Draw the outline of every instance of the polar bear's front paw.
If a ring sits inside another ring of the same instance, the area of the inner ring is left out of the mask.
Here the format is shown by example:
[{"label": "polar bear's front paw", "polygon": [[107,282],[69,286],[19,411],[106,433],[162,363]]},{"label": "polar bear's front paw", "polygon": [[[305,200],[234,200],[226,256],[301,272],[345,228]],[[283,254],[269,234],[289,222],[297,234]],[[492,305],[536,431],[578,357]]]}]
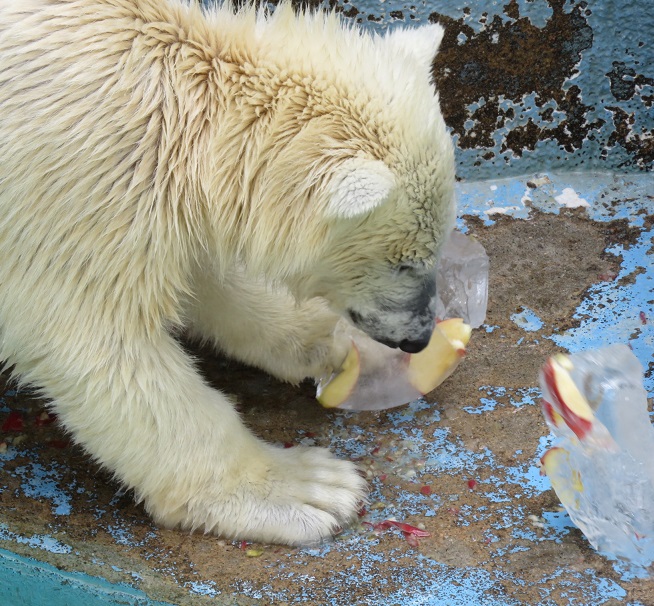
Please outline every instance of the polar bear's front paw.
[{"label": "polar bear's front paw", "polygon": [[[260,449],[258,456],[247,457],[237,468],[238,475],[225,478],[206,492],[202,490],[187,501],[182,516],[175,515],[162,518],[153,513],[163,525],[204,530],[231,539],[298,545],[311,544],[333,536],[353,520],[366,498],[366,484],[353,463],[337,459],[327,449],[298,447],[282,449],[259,443]],[[163,508],[171,512],[171,503],[166,503]]]},{"label": "polar bear's front paw", "polygon": [[276,340],[277,347],[269,348],[263,368],[282,380],[297,383],[306,378],[319,378],[339,368],[346,356],[351,345],[350,340],[339,334],[335,334],[334,330],[339,317],[311,300],[297,310],[291,325],[274,327],[282,334]]},{"label": "polar bear's front paw", "polygon": [[338,335],[334,335],[333,330],[329,334],[319,335],[313,335],[313,338],[306,340],[302,347],[298,347],[296,351],[295,362],[292,373],[295,381],[307,378],[321,378],[339,369],[344,361],[351,346],[351,340]]},{"label": "polar bear's front paw", "polygon": [[255,494],[249,516],[247,533],[259,540],[297,544],[313,543],[332,536],[354,520],[366,497],[366,483],[352,462],[337,459],[327,449],[317,448],[295,447],[287,449],[268,447],[270,457],[267,478],[259,484],[249,487]]}]

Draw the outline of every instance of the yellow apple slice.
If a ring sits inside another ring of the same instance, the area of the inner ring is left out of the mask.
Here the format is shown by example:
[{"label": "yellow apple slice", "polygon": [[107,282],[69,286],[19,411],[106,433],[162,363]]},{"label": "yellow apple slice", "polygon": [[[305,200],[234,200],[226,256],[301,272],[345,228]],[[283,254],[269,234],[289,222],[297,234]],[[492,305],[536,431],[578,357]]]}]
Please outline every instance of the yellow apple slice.
[{"label": "yellow apple slice", "polygon": [[558,354],[549,359],[544,366],[542,372],[545,386],[550,393],[552,407],[562,418],[567,426],[576,434],[579,439],[583,439],[593,427],[594,413],[588,402],[573,380],[569,372],[572,368],[572,364],[568,356]]},{"label": "yellow apple slice", "polygon": [[549,478],[553,488],[563,505],[567,508],[577,509],[579,506],[579,495],[584,489],[580,473],[571,467],[569,451],[561,447],[553,447],[546,452],[541,459],[542,469]]},{"label": "yellow apple slice", "polygon": [[352,392],[358,380],[360,373],[360,355],[356,344],[352,341],[352,346],[347,355],[342,365],[340,372],[334,375],[326,382],[321,381],[318,385],[316,398],[323,407],[330,408],[338,407],[345,402]]},{"label": "yellow apple slice", "polygon": [[556,410],[552,404],[545,399],[541,400],[541,406],[544,415],[547,421],[552,425],[557,428],[562,426],[565,422],[563,418]]},{"label": "yellow apple slice", "polygon": [[410,356],[408,366],[408,377],[410,382],[420,393],[425,394],[433,390],[445,380],[456,368],[465,354],[472,330],[471,326],[467,324],[460,318],[451,318],[438,323],[434,330],[428,346],[422,351]]}]

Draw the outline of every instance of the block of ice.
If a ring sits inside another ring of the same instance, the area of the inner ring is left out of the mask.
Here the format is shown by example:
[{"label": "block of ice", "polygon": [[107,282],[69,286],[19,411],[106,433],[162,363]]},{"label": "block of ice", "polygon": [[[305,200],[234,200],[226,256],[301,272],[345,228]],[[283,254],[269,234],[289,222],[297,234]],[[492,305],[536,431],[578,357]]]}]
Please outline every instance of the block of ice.
[{"label": "block of ice", "polygon": [[437,305],[436,316],[441,319],[459,317],[474,328],[479,327],[485,320],[487,306],[489,262],[488,257],[481,243],[472,237],[453,231],[443,247],[437,272]]},{"label": "block of ice", "polygon": [[[436,316],[439,320],[451,318],[462,318],[466,324],[477,327],[484,322],[486,313],[489,263],[488,258],[482,245],[474,239],[458,232],[453,232],[442,250],[440,262],[437,268],[437,299]],[[337,325],[335,336],[349,338],[354,342],[360,353],[360,376],[348,399],[337,407],[352,410],[379,410],[398,406],[411,401],[423,394],[409,382],[407,354],[396,349],[392,349],[374,341],[344,320]],[[460,357],[441,374],[443,380],[452,373],[460,361]],[[318,384],[319,395],[331,377],[323,377]]]},{"label": "block of ice", "polygon": [[[409,383],[406,368],[406,354],[399,350],[390,348],[373,340],[344,320],[340,320],[336,328],[336,337],[343,336],[352,340],[359,351],[360,375],[356,384],[348,397],[338,408],[350,410],[380,410],[399,406],[415,399],[421,395],[419,391]],[[317,385],[317,398],[331,378],[331,377],[325,377]]]},{"label": "block of ice", "polygon": [[[643,386],[643,370],[638,360],[626,345],[614,345],[606,348],[558,358],[556,372],[552,372],[552,358],[543,368],[541,375],[544,414],[549,427],[557,439],[542,459],[543,468],[570,517],[597,550],[624,558],[639,565],[648,566],[654,559],[654,431],[647,410],[647,393]],[[573,383],[568,385],[566,375]]]}]

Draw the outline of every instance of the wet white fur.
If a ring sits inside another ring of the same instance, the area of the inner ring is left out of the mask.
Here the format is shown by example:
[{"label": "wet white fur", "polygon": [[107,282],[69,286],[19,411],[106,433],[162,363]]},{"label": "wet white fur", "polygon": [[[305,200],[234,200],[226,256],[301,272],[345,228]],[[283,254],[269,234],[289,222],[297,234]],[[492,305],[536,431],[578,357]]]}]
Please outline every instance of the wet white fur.
[{"label": "wet white fur", "polygon": [[76,441],[134,492],[157,522],[246,539],[292,543],[319,541],[353,518],[366,489],[353,464],[339,460],[323,449],[277,449],[254,437],[242,423],[227,396],[207,386],[173,335],[183,329],[214,343],[224,351],[292,382],[316,375],[343,359],[344,345],[332,343],[334,312],[368,299],[360,269],[368,264],[379,285],[383,264],[432,258],[451,224],[452,152],[429,80],[429,66],[443,32],[436,26],[379,37],[361,34],[332,15],[295,15],[284,5],[272,16],[217,7],[207,11],[175,0],[2,0],[0,7],[0,356],[20,379],[39,388]]}]

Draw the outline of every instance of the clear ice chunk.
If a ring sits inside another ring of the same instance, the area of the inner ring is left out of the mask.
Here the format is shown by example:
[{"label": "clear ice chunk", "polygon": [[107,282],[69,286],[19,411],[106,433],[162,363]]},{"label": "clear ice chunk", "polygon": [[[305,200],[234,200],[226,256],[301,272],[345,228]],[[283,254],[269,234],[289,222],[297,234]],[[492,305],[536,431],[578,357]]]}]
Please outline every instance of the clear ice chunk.
[{"label": "clear ice chunk", "polygon": [[437,305],[436,316],[440,319],[459,317],[475,329],[485,322],[488,296],[489,259],[481,243],[472,237],[453,230],[443,247],[437,271]]},{"label": "clear ice chunk", "polygon": [[[462,318],[466,324],[477,327],[483,323],[486,315],[489,266],[488,258],[482,245],[472,237],[453,231],[443,247],[437,271],[437,293],[436,319],[441,320],[452,318]],[[338,408],[353,410],[379,410],[400,406],[423,395],[409,382],[407,368],[407,354],[374,341],[343,319],[336,327],[335,336],[349,338],[356,344],[360,354],[360,376],[352,392]],[[323,377],[317,386],[319,394],[331,377]],[[452,365],[448,372],[443,375],[443,380],[455,370],[456,365]]]},{"label": "clear ice chunk", "polygon": [[[334,335],[351,339],[359,350],[360,362],[360,375],[352,392],[348,397],[338,408],[350,410],[380,410],[399,406],[415,399],[421,395],[419,391],[409,383],[406,368],[406,359],[407,355],[399,350],[390,348],[371,339],[367,335],[342,319],[337,325]],[[317,397],[331,378],[327,377],[318,383],[317,392]]]},{"label": "clear ice chunk", "polygon": [[[569,389],[548,377],[545,370],[540,374],[543,393],[543,411],[549,427],[557,439],[552,447],[542,458],[543,467],[568,514],[594,548],[603,553],[617,556],[641,566],[648,566],[654,559],[654,434],[647,409],[647,393],[643,386],[643,368],[627,345],[614,345],[569,356],[567,368],[574,384],[590,407],[590,416],[574,404],[568,411],[566,400],[573,405]],[[588,423],[579,425],[579,417]]]}]

